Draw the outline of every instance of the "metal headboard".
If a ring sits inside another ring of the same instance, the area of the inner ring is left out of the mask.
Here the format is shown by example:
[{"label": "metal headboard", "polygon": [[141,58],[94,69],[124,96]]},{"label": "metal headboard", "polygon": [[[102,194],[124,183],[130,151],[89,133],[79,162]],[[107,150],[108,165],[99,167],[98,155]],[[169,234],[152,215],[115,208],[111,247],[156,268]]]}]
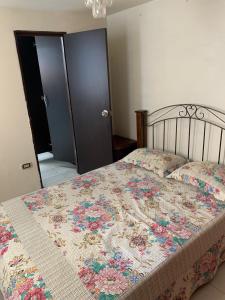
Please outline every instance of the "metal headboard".
[{"label": "metal headboard", "polygon": [[190,159],[191,130],[194,122],[202,122],[203,124],[202,145],[202,161],[204,160],[205,150],[206,136],[206,132],[207,124],[220,130],[220,135],[218,143],[219,144],[214,146],[218,148],[218,163],[222,162],[221,161],[221,151],[223,139],[223,134],[225,130],[225,113],[221,110],[206,106],[195,104],[179,104],[175,105],[170,105],[159,109],[149,114],[146,110],[136,111],[137,121],[137,139],[138,147],[147,147],[147,129],[152,127],[152,148],[155,149],[155,128],[160,124],[162,127],[163,132],[162,141],[163,145],[161,150],[165,151],[165,140],[166,128],[167,124],[171,121],[175,121],[174,140],[174,153],[177,154],[178,138],[178,127],[181,119],[186,119],[188,122],[188,127],[187,158]]}]

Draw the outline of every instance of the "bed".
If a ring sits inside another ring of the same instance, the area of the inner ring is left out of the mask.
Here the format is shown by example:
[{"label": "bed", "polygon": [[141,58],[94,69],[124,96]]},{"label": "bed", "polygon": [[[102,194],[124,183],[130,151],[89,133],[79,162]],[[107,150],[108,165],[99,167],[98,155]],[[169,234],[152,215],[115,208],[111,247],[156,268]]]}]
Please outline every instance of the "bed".
[{"label": "bed", "polygon": [[[198,188],[178,181],[160,177],[152,172],[141,167],[122,160],[113,164],[75,178],[70,181],[4,202],[0,205],[0,278],[1,290],[5,299],[54,299],[58,300],[75,299],[83,300],[96,299],[104,300],[125,299],[156,300],[189,299],[196,289],[213,278],[219,266],[225,259],[225,202],[210,195]],[[218,145],[214,145],[220,164],[223,150],[223,112],[206,107],[182,104],[165,108],[149,116],[146,111],[137,111],[137,125],[138,147],[147,146],[147,128],[153,128],[152,143],[155,149],[156,124],[162,125],[161,151],[166,151],[167,123],[175,120],[174,140],[175,144],[175,152],[179,152],[178,143],[179,122],[183,119],[188,122],[187,131],[187,157],[191,160],[192,127],[197,122],[203,122],[202,140],[203,161],[206,155],[207,125],[218,127],[220,131]],[[175,111],[176,117],[170,117]],[[213,121],[210,116],[217,119]]]}]

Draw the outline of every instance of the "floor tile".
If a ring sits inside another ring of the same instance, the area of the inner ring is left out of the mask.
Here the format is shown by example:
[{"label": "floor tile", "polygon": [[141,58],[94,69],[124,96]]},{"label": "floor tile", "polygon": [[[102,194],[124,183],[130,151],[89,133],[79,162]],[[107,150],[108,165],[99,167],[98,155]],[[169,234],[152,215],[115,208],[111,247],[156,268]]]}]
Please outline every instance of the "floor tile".
[{"label": "floor tile", "polygon": [[45,152],[45,153],[38,154],[38,161],[41,161],[53,158],[53,154],[49,152]]},{"label": "floor tile", "polygon": [[45,187],[47,187],[59,184],[66,181],[70,180],[78,175],[76,168],[73,164],[66,162],[65,162],[54,160],[53,155],[50,153],[45,153],[38,155],[38,157],[40,169],[43,185]]},{"label": "floor tile", "polygon": [[221,292],[214,287],[210,284],[208,284],[202,287],[198,290],[196,292],[192,297],[191,300],[225,300],[225,294]]}]

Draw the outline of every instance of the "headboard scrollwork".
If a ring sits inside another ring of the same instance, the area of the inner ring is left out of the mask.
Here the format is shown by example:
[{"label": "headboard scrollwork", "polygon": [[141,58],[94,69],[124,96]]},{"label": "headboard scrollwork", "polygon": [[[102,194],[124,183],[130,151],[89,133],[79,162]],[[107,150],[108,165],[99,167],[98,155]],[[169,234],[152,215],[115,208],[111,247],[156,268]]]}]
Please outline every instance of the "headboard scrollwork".
[{"label": "headboard scrollwork", "polygon": [[203,129],[200,137],[199,138],[199,142],[202,148],[201,159],[203,161],[205,157],[206,135],[207,130],[209,126],[215,128],[219,131],[218,145],[214,145],[216,149],[217,147],[218,163],[222,162],[221,161],[221,153],[223,142],[223,136],[225,128],[225,113],[221,110],[206,106],[202,105],[194,104],[175,104],[177,105],[172,105],[161,108],[149,114],[146,110],[136,111],[137,121],[137,133],[138,147],[146,147],[148,143],[147,138],[147,129],[150,128],[152,129],[152,133],[151,140],[153,150],[155,147],[155,134],[157,126],[162,126],[162,150],[166,152],[166,145],[165,143],[167,126],[171,120],[175,123],[172,133],[174,140],[174,153],[177,154],[178,146],[178,130],[182,120],[186,119],[187,129],[187,158],[190,159],[190,154],[191,134],[193,125],[197,126],[196,123],[201,122]]}]

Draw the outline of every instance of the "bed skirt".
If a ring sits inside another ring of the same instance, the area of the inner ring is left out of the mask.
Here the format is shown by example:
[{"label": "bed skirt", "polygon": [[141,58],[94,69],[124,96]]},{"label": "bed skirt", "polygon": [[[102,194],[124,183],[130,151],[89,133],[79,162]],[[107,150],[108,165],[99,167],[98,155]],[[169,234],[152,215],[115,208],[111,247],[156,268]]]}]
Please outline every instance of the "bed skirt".
[{"label": "bed skirt", "polygon": [[211,281],[215,276],[219,267],[225,260],[225,237],[223,236],[220,240],[211,247],[187,272],[176,281],[173,282],[165,291],[162,295],[157,298],[157,300],[187,300],[191,298],[191,297],[198,288]]}]

